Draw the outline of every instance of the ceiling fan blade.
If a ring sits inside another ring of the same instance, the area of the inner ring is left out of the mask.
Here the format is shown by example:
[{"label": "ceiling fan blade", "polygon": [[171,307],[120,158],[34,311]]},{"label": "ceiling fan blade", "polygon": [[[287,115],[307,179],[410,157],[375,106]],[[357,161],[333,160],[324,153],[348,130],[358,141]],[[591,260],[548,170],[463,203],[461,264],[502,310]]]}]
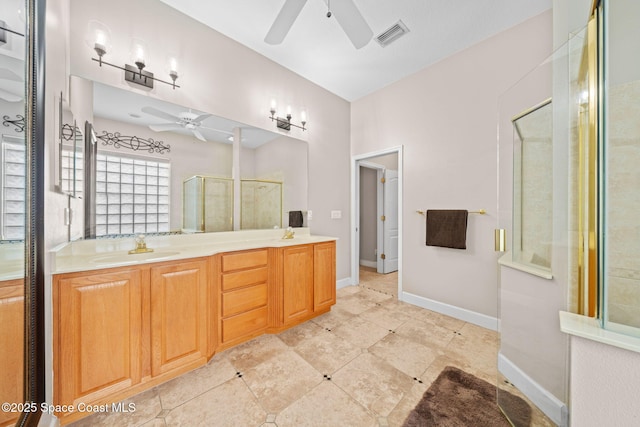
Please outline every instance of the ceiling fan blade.
[{"label": "ceiling fan blade", "polygon": [[199,123],[206,119],[207,118],[211,116],[211,114],[204,113],[206,114],[202,114],[196,117],[192,120],[192,123]]},{"label": "ceiling fan blade", "polygon": [[267,44],[276,45],[282,43],[282,42],[304,6],[307,0],[286,0],[283,6],[271,27],[264,40]]},{"label": "ceiling fan blade", "polygon": [[146,113],[163,119],[172,121],[173,122],[179,122],[182,120],[178,117],[173,115],[152,107],[151,107],[146,106],[141,108],[141,112],[142,111]]},{"label": "ceiling fan blade", "polygon": [[356,49],[360,49],[369,43],[373,36],[373,32],[352,0],[340,0],[331,3],[331,10],[336,19]]},{"label": "ceiling fan blade", "polygon": [[201,133],[196,129],[192,129],[192,132],[196,138],[204,142],[208,142],[207,141]]},{"label": "ceiling fan blade", "polygon": [[0,99],[2,99],[8,102],[15,102],[22,101],[23,97],[19,95],[17,95],[2,89],[0,89]]},{"label": "ceiling fan blade", "polygon": [[10,70],[6,68],[0,68],[0,79],[3,79],[12,81],[21,82],[25,80],[19,75],[11,70]]},{"label": "ceiling fan blade", "polygon": [[221,133],[229,135],[233,135],[233,132],[231,132],[223,130],[207,127],[202,126],[199,128],[204,129],[205,129]]},{"label": "ceiling fan blade", "polygon": [[149,128],[154,131],[158,132],[174,130],[179,130],[183,127],[178,124],[172,123],[168,123],[166,124],[153,124],[149,125]]}]

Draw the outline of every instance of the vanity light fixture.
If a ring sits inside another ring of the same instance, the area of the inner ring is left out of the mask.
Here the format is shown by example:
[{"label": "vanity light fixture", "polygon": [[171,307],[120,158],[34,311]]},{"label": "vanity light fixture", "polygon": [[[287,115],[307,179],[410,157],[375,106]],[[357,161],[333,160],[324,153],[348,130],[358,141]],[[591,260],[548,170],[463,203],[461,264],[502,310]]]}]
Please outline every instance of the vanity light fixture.
[{"label": "vanity light fixture", "polygon": [[270,110],[271,116],[269,117],[272,121],[276,121],[277,128],[289,131],[292,126],[296,127],[304,131],[306,130],[305,126],[307,122],[306,119],[306,114],[303,110],[301,113],[301,126],[290,122],[292,117],[291,112],[291,107],[287,107],[287,113],[286,118],[276,116],[276,106],[275,101],[272,101]]},{"label": "vanity light fixture", "polygon": [[91,21],[89,24],[89,31],[93,39],[93,49],[99,58],[92,58],[92,60],[98,62],[100,67],[107,65],[121,70],[125,72],[125,80],[134,83],[150,88],[154,87],[154,81],[160,82],[169,85],[174,89],[181,87],[175,83],[178,77],[176,60],[173,57],[170,61],[170,68],[169,75],[171,82],[154,77],[154,74],[144,69],[146,66],[145,59],[146,49],[143,42],[138,39],[134,39],[132,45],[132,58],[135,65],[125,64],[124,67],[104,61],[103,57],[108,53],[108,44],[110,36],[109,29],[103,24],[98,21]]}]

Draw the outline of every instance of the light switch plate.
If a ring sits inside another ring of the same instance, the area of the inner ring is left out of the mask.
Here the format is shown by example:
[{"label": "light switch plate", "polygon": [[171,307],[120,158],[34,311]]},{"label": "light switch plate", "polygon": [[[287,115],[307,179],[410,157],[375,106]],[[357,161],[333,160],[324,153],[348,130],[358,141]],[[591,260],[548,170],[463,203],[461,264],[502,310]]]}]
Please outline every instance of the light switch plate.
[{"label": "light switch plate", "polygon": [[312,212],[313,211],[309,210],[307,212],[307,220],[312,220]]},{"label": "light switch plate", "polygon": [[332,210],[331,213],[331,219],[341,219],[342,217],[342,215],[341,210]]}]

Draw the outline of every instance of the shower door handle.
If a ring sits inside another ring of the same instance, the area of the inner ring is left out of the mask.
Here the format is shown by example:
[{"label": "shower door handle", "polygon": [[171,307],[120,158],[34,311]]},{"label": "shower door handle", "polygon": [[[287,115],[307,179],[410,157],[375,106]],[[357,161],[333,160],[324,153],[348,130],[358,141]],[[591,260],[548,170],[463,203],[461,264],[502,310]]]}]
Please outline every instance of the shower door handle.
[{"label": "shower door handle", "polygon": [[494,239],[495,251],[498,252],[505,252],[506,250],[506,230],[504,229],[495,229],[494,232]]}]

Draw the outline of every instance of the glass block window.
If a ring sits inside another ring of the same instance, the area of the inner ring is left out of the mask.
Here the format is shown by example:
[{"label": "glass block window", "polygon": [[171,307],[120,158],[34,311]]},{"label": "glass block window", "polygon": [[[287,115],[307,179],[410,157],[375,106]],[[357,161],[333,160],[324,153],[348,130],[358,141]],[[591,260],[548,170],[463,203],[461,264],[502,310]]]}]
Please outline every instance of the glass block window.
[{"label": "glass block window", "polygon": [[61,188],[64,193],[71,194],[78,198],[82,198],[84,185],[83,180],[84,175],[83,170],[84,165],[83,158],[83,153],[80,151],[76,152],[71,148],[63,145],[61,152]]},{"label": "glass block window", "polygon": [[96,235],[100,236],[142,233],[169,232],[169,215],[170,163],[163,161],[119,156],[115,154],[98,153],[97,158],[96,189]]},{"label": "glass block window", "polygon": [[0,202],[2,205],[0,220],[0,240],[23,240],[25,236],[26,188],[26,165],[25,148],[24,139],[17,137],[12,137],[4,135],[2,138],[2,147],[0,151]]}]

